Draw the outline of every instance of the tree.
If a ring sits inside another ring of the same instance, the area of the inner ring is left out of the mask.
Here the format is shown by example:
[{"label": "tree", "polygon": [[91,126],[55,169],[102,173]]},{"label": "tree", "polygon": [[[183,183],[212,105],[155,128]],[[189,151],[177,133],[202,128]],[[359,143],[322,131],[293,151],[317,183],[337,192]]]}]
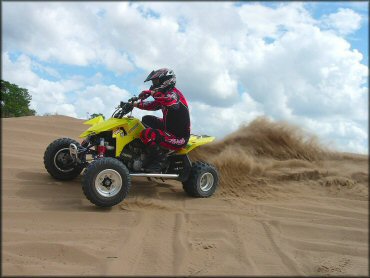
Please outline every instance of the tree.
[{"label": "tree", "polygon": [[89,119],[92,119],[96,117],[100,116],[104,117],[102,118],[105,119],[104,115],[101,113],[94,113],[92,114],[91,114]]},{"label": "tree", "polygon": [[6,81],[1,80],[1,117],[11,117],[30,116],[34,116],[37,112],[34,110],[29,108],[30,102],[32,98],[27,89],[18,87],[16,84],[12,84]]}]

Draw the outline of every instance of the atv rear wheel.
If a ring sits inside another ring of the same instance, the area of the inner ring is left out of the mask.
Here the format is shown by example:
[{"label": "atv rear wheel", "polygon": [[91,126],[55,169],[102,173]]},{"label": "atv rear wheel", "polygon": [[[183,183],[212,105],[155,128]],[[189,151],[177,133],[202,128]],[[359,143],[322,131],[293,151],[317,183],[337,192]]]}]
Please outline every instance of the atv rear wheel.
[{"label": "atv rear wheel", "polygon": [[217,187],[219,180],[217,169],[212,165],[204,162],[198,161],[193,163],[190,174],[187,180],[183,184],[183,188],[185,192],[189,195],[193,197],[199,197],[203,198],[206,197],[210,197],[215,191]]},{"label": "atv rear wheel", "polygon": [[79,175],[83,169],[83,165],[77,164],[74,161],[69,152],[69,145],[72,143],[79,145],[79,143],[72,139],[68,138],[61,138],[56,140],[49,144],[44,154],[44,164],[46,169],[50,175],[57,179],[62,180],[69,180],[73,179]]},{"label": "atv rear wheel", "polygon": [[111,207],[121,202],[127,195],[131,186],[131,179],[127,168],[120,160],[113,158],[105,157],[94,161],[88,166],[84,173],[82,184],[83,191],[88,200],[97,206],[104,207]]}]

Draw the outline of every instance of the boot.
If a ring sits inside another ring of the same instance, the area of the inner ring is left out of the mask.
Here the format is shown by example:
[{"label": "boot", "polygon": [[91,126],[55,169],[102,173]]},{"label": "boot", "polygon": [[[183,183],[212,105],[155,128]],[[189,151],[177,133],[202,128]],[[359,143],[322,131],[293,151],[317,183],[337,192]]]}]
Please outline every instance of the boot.
[{"label": "boot", "polygon": [[153,173],[161,173],[162,168],[160,163],[164,162],[167,156],[167,151],[162,148],[158,146],[153,146],[155,147],[149,147],[148,152],[148,157],[145,168],[146,172]]}]

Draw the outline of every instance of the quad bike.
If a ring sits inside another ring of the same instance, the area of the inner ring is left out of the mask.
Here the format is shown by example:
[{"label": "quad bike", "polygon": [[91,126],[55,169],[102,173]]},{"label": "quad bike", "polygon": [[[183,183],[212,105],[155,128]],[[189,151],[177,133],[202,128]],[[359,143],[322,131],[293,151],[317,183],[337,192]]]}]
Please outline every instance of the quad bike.
[{"label": "quad bike", "polygon": [[148,146],[144,145],[140,139],[140,132],[146,127],[139,119],[132,117],[133,102],[139,99],[134,97],[127,102],[121,102],[111,117],[106,121],[101,115],[83,123],[91,126],[78,137],[85,139],[80,143],[70,138],[61,138],[54,141],[48,146],[44,154],[44,166],[51,176],[59,180],[71,180],[75,178],[85,169],[82,180],[82,188],[87,199],[97,206],[104,207],[111,207],[121,202],[127,195],[131,186],[131,177],[141,177],[161,179],[174,179],[182,182],[184,191],[192,197],[209,197],[214,193],[219,181],[218,172],[214,166],[203,161],[191,162],[188,156],[189,152],[199,146],[213,141],[215,137],[191,135],[187,145],[178,151],[167,150],[167,158],[160,163],[162,171],[158,173],[147,173],[145,169],[149,152]]}]

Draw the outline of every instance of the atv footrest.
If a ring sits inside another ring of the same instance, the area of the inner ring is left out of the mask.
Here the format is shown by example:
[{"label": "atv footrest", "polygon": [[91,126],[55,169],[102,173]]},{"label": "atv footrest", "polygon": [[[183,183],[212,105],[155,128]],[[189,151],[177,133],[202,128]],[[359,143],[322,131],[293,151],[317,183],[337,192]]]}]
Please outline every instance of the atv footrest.
[{"label": "atv footrest", "polygon": [[151,173],[131,173],[130,176],[133,177],[140,177],[155,178],[172,179],[176,179],[180,176],[177,174],[173,174]]}]

